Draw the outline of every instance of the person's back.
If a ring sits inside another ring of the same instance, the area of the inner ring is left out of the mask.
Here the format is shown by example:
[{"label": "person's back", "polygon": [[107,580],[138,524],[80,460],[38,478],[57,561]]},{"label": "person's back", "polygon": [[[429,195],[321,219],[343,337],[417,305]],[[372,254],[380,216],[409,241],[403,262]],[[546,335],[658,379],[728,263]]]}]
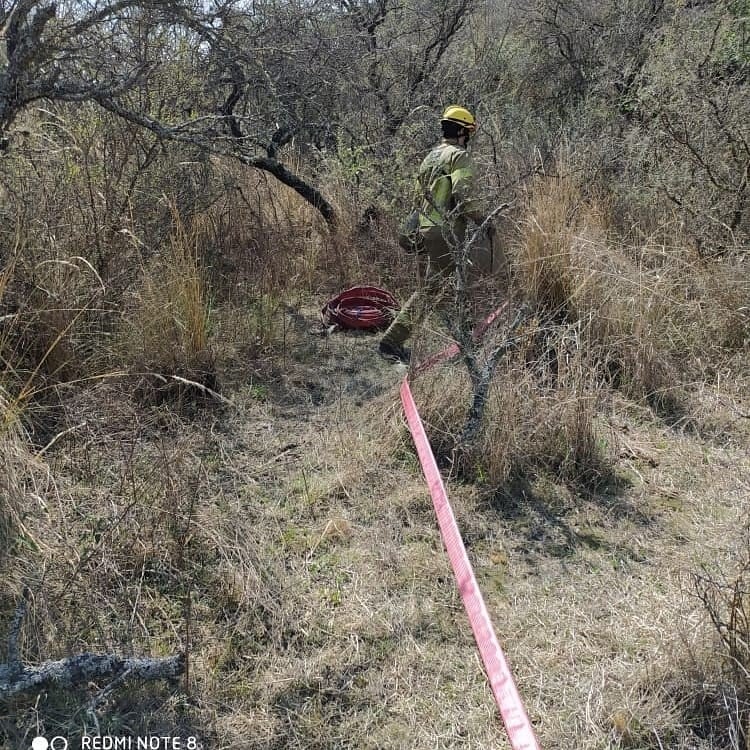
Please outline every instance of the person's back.
[{"label": "person's back", "polygon": [[467,217],[478,217],[476,201],[472,198],[474,171],[472,162],[465,146],[454,143],[446,139],[435,147],[424,159],[419,169],[417,177],[421,195],[425,197],[421,206],[420,228],[428,231],[432,226],[445,227],[444,235],[449,244],[462,243],[465,233]]}]

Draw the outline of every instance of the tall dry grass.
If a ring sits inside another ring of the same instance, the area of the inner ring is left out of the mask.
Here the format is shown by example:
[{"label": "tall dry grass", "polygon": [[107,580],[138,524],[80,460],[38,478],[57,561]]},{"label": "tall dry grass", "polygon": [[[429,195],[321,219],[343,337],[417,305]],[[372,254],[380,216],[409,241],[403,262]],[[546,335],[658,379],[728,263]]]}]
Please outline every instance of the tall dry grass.
[{"label": "tall dry grass", "polygon": [[174,376],[190,379],[211,387],[215,381],[213,354],[210,343],[210,302],[199,250],[202,228],[199,222],[193,221],[188,224],[172,204],[173,223],[172,232],[162,252],[155,254],[142,264],[140,285],[125,315],[124,325],[119,337],[117,357],[135,371],[169,377]]},{"label": "tall dry grass", "polygon": [[696,654],[695,662],[703,671],[701,688],[695,696],[696,709],[703,713],[707,722],[715,726],[715,731],[727,739],[732,750],[745,750],[750,744],[750,527],[745,525],[731,545],[728,559],[720,563],[714,561],[705,564],[691,575],[695,594],[702,604],[710,625],[709,652]]},{"label": "tall dry grass", "polygon": [[[195,216],[203,225],[201,250],[211,288],[217,296],[231,304],[251,304],[260,296],[286,292],[293,294],[312,289],[319,281],[317,271],[324,249],[323,238],[327,234],[322,219],[295,192],[260,170],[251,170],[226,162],[215,162],[214,167],[216,180],[224,186],[214,203]],[[295,160],[292,154],[291,162],[296,169]]]},{"label": "tall dry grass", "polygon": [[[709,267],[675,236],[668,245],[663,231],[633,248],[612,230],[606,202],[587,198],[571,176],[538,177],[527,193],[515,246],[509,249],[512,260],[512,295],[530,306],[533,318],[520,337],[517,351],[499,366],[492,385],[481,438],[471,447],[469,461],[477,475],[501,485],[519,477],[547,471],[561,480],[593,485],[609,476],[616,446],[601,412],[614,390],[653,409],[670,424],[687,424],[695,385],[709,379],[737,353],[747,349],[750,302],[750,281],[725,267]],[[435,444],[444,457],[454,459],[470,395],[468,379],[436,374],[419,385]],[[491,350],[492,337],[484,345]]]},{"label": "tall dry grass", "polygon": [[[327,290],[339,290],[348,286],[370,284],[384,287],[398,296],[408,297],[417,282],[415,258],[402,250],[397,243],[397,229],[404,207],[399,205],[397,214],[383,206],[383,196],[377,197],[366,183],[360,183],[356,165],[347,169],[332,159],[327,165],[324,188],[336,211],[336,224],[326,241],[326,253],[320,260],[320,267],[328,279]],[[353,157],[363,159],[362,171],[367,172],[365,155]]]},{"label": "tall dry grass", "polygon": [[560,318],[573,316],[575,311],[571,308],[579,291],[578,286],[581,280],[574,265],[576,233],[581,224],[582,198],[572,178],[563,176],[537,180],[530,190],[524,210],[525,214],[522,220],[522,233],[517,254],[516,277],[525,296],[536,306],[545,310],[555,317]]},{"label": "tall dry grass", "polygon": [[632,248],[609,229],[606,204],[586,197],[569,176],[537,179],[527,197],[514,259],[514,278],[519,295],[531,302],[543,321],[581,326],[591,358],[590,377],[615,385],[633,398],[644,400],[665,412],[673,410],[689,383],[703,379],[739,350],[747,349],[750,327],[750,283],[735,262],[710,265],[695,254],[689,242],[667,225]]},{"label": "tall dry grass", "polygon": [[11,402],[7,394],[0,387],[0,412],[2,419],[0,426],[0,462],[3,466],[3,470],[0,476],[0,556],[0,566],[3,562],[2,558],[13,546],[13,537],[19,521],[19,513],[23,497],[19,491],[20,483],[18,477],[19,466],[25,458],[22,452],[17,420],[10,414]]}]

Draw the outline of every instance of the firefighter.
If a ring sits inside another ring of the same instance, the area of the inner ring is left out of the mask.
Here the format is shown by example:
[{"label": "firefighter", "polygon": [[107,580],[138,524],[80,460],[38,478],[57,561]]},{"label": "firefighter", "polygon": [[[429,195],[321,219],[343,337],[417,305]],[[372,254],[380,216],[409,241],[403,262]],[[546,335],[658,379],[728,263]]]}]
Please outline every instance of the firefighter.
[{"label": "firefighter", "polygon": [[421,286],[409,298],[384,334],[379,345],[379,352],[387,357],[407,362],[410,354],[404,345],[425,314],[428,305],[439,297],[445,284],[454,272],[456,252],[465,240],[468,218],[480,225],[484,222],[484,217],[474,196],[474,168],[466,146],[476,130],[476,121],[470,111],[461,106],[448,106],[441,118],[442,141],[423,159],[417,176],[418,190],[422,200],[419,209],[419,226],[414,242],[418,263]]}]

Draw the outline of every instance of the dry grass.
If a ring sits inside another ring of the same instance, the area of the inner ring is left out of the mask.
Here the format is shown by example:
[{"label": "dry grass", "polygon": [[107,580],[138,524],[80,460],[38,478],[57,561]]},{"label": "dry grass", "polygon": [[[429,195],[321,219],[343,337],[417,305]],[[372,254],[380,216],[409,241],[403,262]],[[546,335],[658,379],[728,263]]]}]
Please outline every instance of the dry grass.
[{"label": "dry grass", "polygon": [[713,628],[714,649],[709,662],[712,679],[705,690],[706,710],[716,723],[738,745],[750,742],[750,529],[746,526],[733,542],[736,546],[726,561],[713,561],[702,565],[700,570],[692,573],[696,594],[703,605]]},{"label": "dry grass", "polygon": [[[4,558],[7,550],[12,548],[19,523],[19,515],[23,497],[19,489],[22,485],[19,476],[19,468],[26,462],[17,419],[10,411],[13,405],[5,392],[0,387],[0,412],[2,419],[0,426],[0,460],[4,468],[0,482],[0,549]],[[4,561],[0,557],[0,565]]]},{"label": "dry grass", "polygon": [[208,294],[198,250],[201,228],[194,223],[188,229],[178,211],[173,207],[173,231],[164,252],[156,255],[143,265],[141,287],[133,302],[132,309],[126,313],[126,323],[120,338],[118,360],[130,363],[136,372],[152,372],[168,376],[174,375],[195,380],[209,386],[214,383],[214,363],[209,339],[210,311]]},{"label": "dry grass", "polygon": [[238,306],[251,304],[262,295],[277,294],[282,291],[291,294],[309,292],[319,281],[318,272],[326,234],[322,219],[292,190],[282,185],[263,172],[245,169],[223,162],[214,165],[217,175],[224,181],[225,189],[217,200],[198,216],[202,228],[200,250],[212,291],[221,299]]},{"label": "dry grass", "polygon": [[580,212],[582,208],[582,198],[571,178],[560,177],[547,180],[539,180],[532,186],[527,205],[527,214],[522,227],[522,236],[517,262],[519,283],[527,296],[535,305],[559,316],[569,316],[573,313],[571,309],[579,283],[573,260],[576,231],[581,223]]},{"label": "dry grass", "polygon": [[[367,337],[310,340],[298,333],[288,341],[291,354],[284,382],[261,399],[252,384],[238,385],[231,395],[238,409],[186,423],[164,409],[150,410],[129,403],[113,385],[101,384],[66,404],[69,423],[88,425],[61,437],[47,457],[65,490],[32,520],[45,545],[28,556],[35,603],[24,646],[28,658],[46,658],[88,648],[160,655],[187,648],[191,666],[190,686],[130,686],[115,695],[100,717],[102,731],[131,734],[161,731],[198,735],[211,747],[483,748],[504,746],[505,740],[441,546],[426,491],[395,404],[399,373],[379,362]],[[730,746],[704,742],[686,701],[702,646],[699,602],[685,598],[682,572],[713,556],[742,512],[740,472],[727,476],[725,465],[739,458],[732,448],[709,448],[639,412],[630,417],[620,404],[607,458],[627,482],[595,493],[570,480],[577,426],[574,396],[590,407],[574,357],[556,385],[545,386],[516,360],[499,376],[486,445],[508,464],[499,441],[508,435],[505,389],[514,384],[516,437],[537,448],[535,472],[518,492],[499,493],[456,480],[448,482],[451,497],[493,619],[544,747],[584,750],[604,747],[695,750]],[[87,721],[78,710],[87,695],[49,694],[37,704],[0,715],[7,742],[16,745],[23,727],[59,728],[75,739]],[[420,406],[435,421],[443,411],[436,399],[457,371],[448,369],[416,385]],[[376,387],[387,390],[361,408],[356,401]],[[309,401],[310,379],[322,390],[318,407]],[[601,437],[600,416],[580,423]],[[360,383],[350,392],[354,363]]]},{"label": "dry grass", "polygon": [[369,195],[366,189],[342,173],[341,169],[332,164],[325,181],[325,192],[330,198],[337,212],[337,223],[327,242],[325,256],[320,259],[320,267],[330,279],[326,288],[338,291],[351,285],[372,284],[384,287],[396,295],[403,295],[404,299],[412,292],[416,281],[415,258],[403,252],[397,243],[397,219]]},{"label": "dry grass", "polygon": [[628,396],[646,400],[665,414],[678,413],[686,394],[683,384],[710,378],[728,357],[747,348],[749,325],[750,283],[730,262],[716,268],[694,255],[688,242],[675,235],[659,241],[656,234],[634,249],[626,246],[608,230],[605,210],[583,197],[569,177],[540,179],[530,192],[514,262],[517,293],[533,303],[542,320],[578,326],[586,340],[592,376],[620,387]]},{"label": "dry grass", "polygon": [[[565,367],[551,373],[548,361],[527,362],[523,353],[517,354],[500,366],[492,384],[482,430],[474,445],[464,447],[468,452],[462,459],[471,476],[493,486],[503,486],[514,480],[533,477],[540,472],[549,472],[561,481],[570,481],[580,486],[593,485],[606,480],[609,470],[608,445],[604,425],[598,424],[597,415],[603,403],[602,390],[590,381],[587,361],[573,330],[559,331],[557,355]],[[433,446],[446,461],[454,454],[466,418],[470,395],[467,377],[456,377],[458,364],[442,373],[420,379],[416,387],[424,406],[424,418],[429,426]],[[528,331],[529,340],[533,340],[535,331]],[[549,346],[551,340],[548,334],[545,339]]]},{"label": "dry grass", "polygon": [[[190,677],[179,685],[129,685],[113,694],[98,718],[103,732],[197,734],[209,748],[482,748],[507,746],[444,555],[422,477],[400,415],[396,392],[402,374],[376,357],[376,336],[320,335],[317,314],[323,289],[343,281],[379,281],[407,287],[406,260],[394,254],[387,217],[374,215],[360,225],[356,203],[337,193],[344,220],[338,234],[328,235],[291,192],[243,175],[225,174],[233,189],[206,210],[174,216],[168,241],[142,250],[144,258],[116,345],[99,328],[105,360],[197,378],[221,368],[233,407],[188,416],[164,404],[146,406],[115,382],[102,381],[67,390],[52,439],[34,455],[14,413],[0,436],[6,491],[0,515],[4,623],[24,582],[35,594],[22,645],[29,662],[90,650],[162,655],[181,650],[189,654]],[[746,705],[721,706],[734,685],[742,689],[746,623],[736,575],[714,590],[717,616],[740,626],[729,643],[691,590],[689,571],[735,556],[729,542],[748,510],[742,416],[720,412],[719,406],[744,414],[747,282],[735,269],[704,267],[679,246],[654,239],[633,249],[613,237],[602,214],[564,180],[535,186],[514,261],[516,291],[536,303],[536,322],[525,330],[521,346],[496,372],[483,431],[462,475],[447,471],[449,491],[477,576],[543,746],[572,749],[737,750]],[[0,707],[0,737],[10,747],[26,745],[29,733],[56,730],[74,739],[91,725],[82,707],[99,686],[40,694],[38,701]],[[470,391],[456,362],[415,381],[416,394],[436,449],[449,459],[464,419]],[[679,388],[692,420],[715,418],[727,440],[707,440],[649,407]],[[43,266],[57,294],[81,272],[60,262]],[[310,301],[288,326],[281,301]],[[263,380],[254,366],[260,352],[270,359]]]}]

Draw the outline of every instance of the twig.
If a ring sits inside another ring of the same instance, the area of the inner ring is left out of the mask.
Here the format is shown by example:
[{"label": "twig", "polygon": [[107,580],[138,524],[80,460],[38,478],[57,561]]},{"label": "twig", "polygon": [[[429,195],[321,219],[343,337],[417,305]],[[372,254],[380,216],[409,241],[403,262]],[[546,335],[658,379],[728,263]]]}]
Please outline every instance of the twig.
[{"label": "twig", "polygon": [[170,379],[189,386],[197,388],[202,392],[232,407],[236,407],[236,405],[229,399],[199,382],[175,375],[164,376],[158,373],[148,373],[165,383]]},{"label": "twig", "polygon": [[96,711],[111,693],[126,681],[132,674],[132,669],[128,668],[116,677],[90,700],[86,710],[88,714],[96,720]]},{"label": "twig", "polygon": [[60,439],[66,435],[89,424],[85,421],[77,425],[72,426],[58,433],[42,448],[37,452],[36,456],[41,456],[47,451]]}]

